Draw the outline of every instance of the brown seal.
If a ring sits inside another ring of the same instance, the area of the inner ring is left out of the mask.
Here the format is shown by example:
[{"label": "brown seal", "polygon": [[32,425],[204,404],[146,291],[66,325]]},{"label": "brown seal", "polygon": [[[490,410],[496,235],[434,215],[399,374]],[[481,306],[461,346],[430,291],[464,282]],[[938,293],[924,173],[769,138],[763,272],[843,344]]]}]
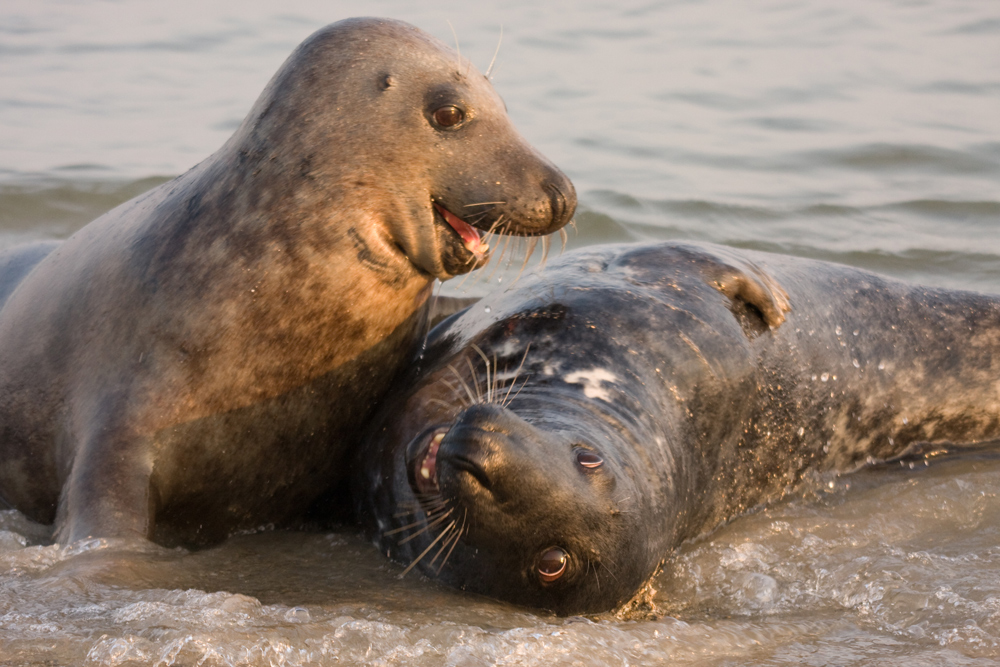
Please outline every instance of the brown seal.
[{"label": "brown seal", "polygon": [[0,327],[0,498],[37,521],[57,523],[57,535],[64,544],[87,537],[148,538],[165,543],[205,543],[242,529],[284,521],[300,513],[342,470],[342,455],[408,354],[425,315],[432,282],[471,270],[489,259],[479,229],[519,235],[546,235],[568,222],[576,205],[572,183],[515,132],[491,83],[444,45],[408,24],[380,19],[351,19],[324,28],[302,43],[275,75],[237,132],[220,150],[185,174],[114,209],[57,246],[9,256]]}]

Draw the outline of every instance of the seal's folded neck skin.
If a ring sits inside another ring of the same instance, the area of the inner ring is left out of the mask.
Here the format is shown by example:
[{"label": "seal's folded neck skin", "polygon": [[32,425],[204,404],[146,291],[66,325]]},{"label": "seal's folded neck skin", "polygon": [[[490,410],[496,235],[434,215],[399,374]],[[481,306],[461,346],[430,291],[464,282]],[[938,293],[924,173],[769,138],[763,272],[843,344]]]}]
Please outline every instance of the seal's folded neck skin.
[{"label": "seal's folded neck skin", "polygon": [[535,236],[557,231],[571,218],[577,200],[570,180],[519,136],[490,82],[443,44],[406,23],[380,19],[349,19],[320,30],[302,44],[274,76],[237,132],[222,148],[191,171],[105,214],[41,259],[34,251],[10,261],[36,263],[28,273],[0,268],[13,284],[0,286],[7,300],[0,312],[0,496],[38,521],[58,519],[61,542],[90,537],[149,537],[188,544],[219,540],[231,532],[295,518],[341,474],[343,457],[418,338],[431,282],[470,271],[489,260],[489,233]]},{"label": "seal's folded neck skin", "polygon": [[867,462],[905,455],[927,442],[952,447],[1000,437],[1000,404],[992,359],[1000,358],[1000,298],[913,287],[848,267],[708,246],[662,244],[588,249],[560,258],[544,271],[442,323],[433,333],[429,348],[376,416],[357,462],[356,493],[360,513],[381,552],[458,588],[562,614],[611,611],[634,597],[678,544],[762,502],[783,496],[808,471],[850,471]]}]

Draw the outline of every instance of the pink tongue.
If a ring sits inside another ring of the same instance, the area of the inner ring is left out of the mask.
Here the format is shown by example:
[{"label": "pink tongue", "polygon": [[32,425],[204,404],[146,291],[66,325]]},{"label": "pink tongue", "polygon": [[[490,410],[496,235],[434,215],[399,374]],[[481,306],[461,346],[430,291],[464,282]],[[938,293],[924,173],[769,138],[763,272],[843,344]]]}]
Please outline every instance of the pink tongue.
[{"label": "pink tongue", "polygon": [[463,239],[465,247],[477,257],[482,257],[489,249],[487,244],[483,243],[479,235],[478,230],[468,224],[435,202],[434,204],[435,209],[443,216],[445,220],[460,236]]}]

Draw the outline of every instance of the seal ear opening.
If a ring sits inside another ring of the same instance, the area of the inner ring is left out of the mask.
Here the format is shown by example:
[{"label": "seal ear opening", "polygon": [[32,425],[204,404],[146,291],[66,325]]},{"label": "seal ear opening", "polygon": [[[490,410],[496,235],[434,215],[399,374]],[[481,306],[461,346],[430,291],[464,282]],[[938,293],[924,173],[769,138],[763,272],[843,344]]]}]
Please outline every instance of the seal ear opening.
[{"label": "seal ear opening", "polygon": [[792,309],[787,293],[778,282],[763,270],[751,262],[740,261],[738,266],[717,261],[709,265],[706,277],[709,284],[731,300],[730,308],[748,337],[752,338],[768,330],[777,329],[785,320],[785,314]]},{"label": "seal ear opening", "polygon": [[785,321],[785,312],[791,311],[786,291],[767,274],[751,264],[750,272],[728,267],[711,278],[711,285],[731,300],[730,309],[749,338],[753,338],[768,330],[775,329]]},{"label": "seal ear opening", "polygon": [[731,303],[730,309],[747,338],[753,339],[769,330],[770,326],[765,316],[757,306],[737,295],[737,296],[730,297]]}]

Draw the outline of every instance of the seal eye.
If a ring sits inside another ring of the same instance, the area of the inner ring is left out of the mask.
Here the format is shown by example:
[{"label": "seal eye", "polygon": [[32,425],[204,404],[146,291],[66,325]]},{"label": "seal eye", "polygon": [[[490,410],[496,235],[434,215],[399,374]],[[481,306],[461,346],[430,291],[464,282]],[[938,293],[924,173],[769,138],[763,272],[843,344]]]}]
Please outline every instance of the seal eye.
[{"label": "seal eye", "polygon": [[439,108],[433,112],[433,118],[435,122],[442,127],[452,127],[459,124],[464,120],[465,116],[464,112],[458,107],[452,105],[448,105]]},{"label": "seal eye", "polygon": [[576,454],[577,462],[585,468],[594,469],[603,465],[604,461],[602,457],[595,453],[587,450],[579,449]]},{"label": "seal eye", "polygon": [[561,577],[566,571],[569,558],[568,554],[562,549],[558,547],[552,547],[543,553],[538,564],[538,572],[540,580],[544,585],[555,581]]}]

